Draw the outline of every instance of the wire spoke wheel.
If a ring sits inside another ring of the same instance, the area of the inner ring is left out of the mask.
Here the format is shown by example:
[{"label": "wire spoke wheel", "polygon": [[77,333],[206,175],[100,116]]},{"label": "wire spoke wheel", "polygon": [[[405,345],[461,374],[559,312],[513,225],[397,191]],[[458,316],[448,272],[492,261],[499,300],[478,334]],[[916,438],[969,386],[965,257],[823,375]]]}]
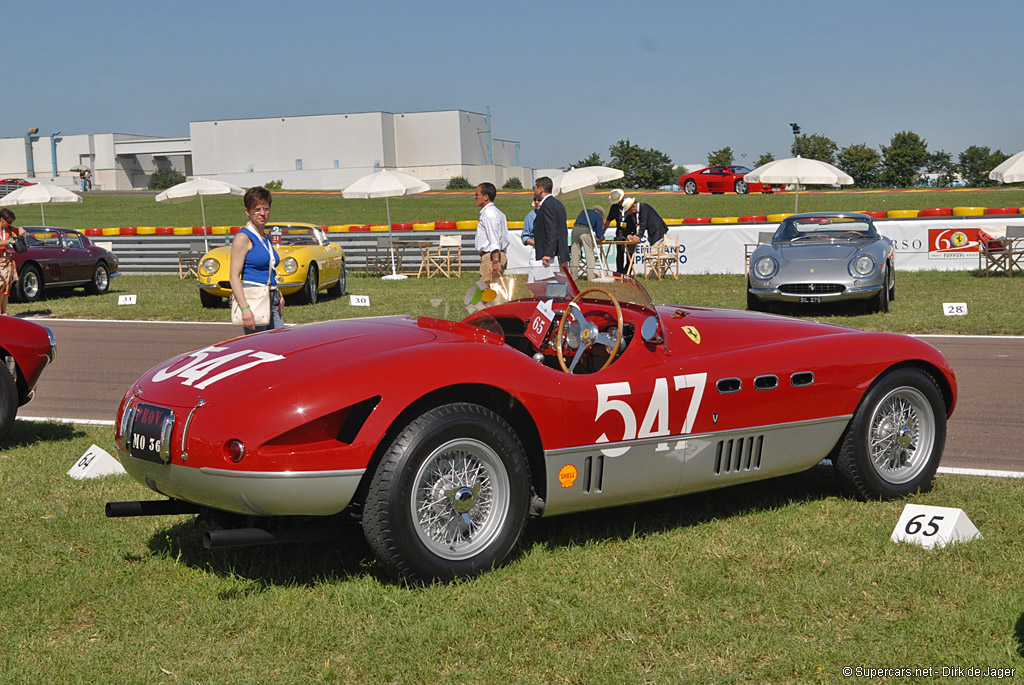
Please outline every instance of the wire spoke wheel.
[{"label": "wire spoke wheel", "polygon": [[928,463],[927,457],[931,455],[935,439],[935,417],[928,399],[914,387],[899,387],[887,394],[876,407],[871,418],[869,438],[869,449],[871,464],[881,478],[891,483],[902,483],[915,479]]},{"label": "wire spoke wheel", "polygon": [[424,460],[415,477],[411,505],[416,533],[421,541],[432,553],[449,560],[457,560],[473,556],[488,545],[504,527],[510,495],[507,472],[498,454],[489,445],[474,439],[463,438],[450,441],[438,447]]}]

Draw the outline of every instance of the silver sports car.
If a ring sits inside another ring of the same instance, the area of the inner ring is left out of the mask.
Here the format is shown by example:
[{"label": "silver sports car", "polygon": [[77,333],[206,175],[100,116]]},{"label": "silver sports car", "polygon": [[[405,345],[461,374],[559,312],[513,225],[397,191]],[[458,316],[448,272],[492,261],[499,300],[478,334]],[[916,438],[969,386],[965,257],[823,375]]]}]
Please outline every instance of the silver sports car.
[{"label": "silver sports car", "polygon": [[890,300],[895,298],[894,248],[891,241],[878,233],[869,216],[857,213],[819,212],[792,215],[784,219],[768,243],[759,245],[751,255],[747,279],[747,309],[764,311],[769,303],[795,304],[808,303],[827,303],[851,300],[867,301],[874,310],[888,312]]}]

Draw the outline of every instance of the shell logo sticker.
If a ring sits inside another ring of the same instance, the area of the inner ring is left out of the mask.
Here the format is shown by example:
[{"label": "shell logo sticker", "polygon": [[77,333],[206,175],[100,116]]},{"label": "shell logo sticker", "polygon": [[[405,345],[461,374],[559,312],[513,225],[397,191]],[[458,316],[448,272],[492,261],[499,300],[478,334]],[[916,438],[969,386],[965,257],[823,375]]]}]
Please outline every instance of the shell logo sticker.
[{"label": "shell logo sticker", "polygon": [[691,326],[684,326],[682,329],[686,334],[695,344],[699,345],[701,342],[701,337],[699,331],[695,327]]},{"label": "shell logo sticker", "polygon": [[575,466],[571,464],[567,464],[561,468],[558,474],[558,479],[562,488],[571,488],[573,485],[578,475],[578,472]]}]

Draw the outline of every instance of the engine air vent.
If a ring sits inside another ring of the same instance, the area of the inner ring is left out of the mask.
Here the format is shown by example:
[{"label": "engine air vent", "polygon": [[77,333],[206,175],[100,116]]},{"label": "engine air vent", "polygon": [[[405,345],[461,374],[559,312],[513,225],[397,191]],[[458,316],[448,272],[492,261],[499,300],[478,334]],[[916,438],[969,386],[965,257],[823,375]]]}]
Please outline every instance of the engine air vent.
[{"label": "engine air vent", "polygon": [[760,469],[763,443],[763,435],[723,440],[717,443],[714,470],[715,475],[720,475]]},{"label": "engine air vent", "polygon": [[742,387],[742,381],[738,378],[725,378],[717,381],[717,389],[720,394],[729,394],[739,392]]},{"label": "engine air vent", "polygon": [[798,372],[791,375],[791,383],[793,387],[803,387],[808,386],[814,383],[814,372],[806,371],[804,372]]},{"label": "engine air vent", "polygon": [[772,374],[757,376],[754,380],[754,388],[757,390],[771,390],[777,388],[779,383],[778,381],[778,377]]}]

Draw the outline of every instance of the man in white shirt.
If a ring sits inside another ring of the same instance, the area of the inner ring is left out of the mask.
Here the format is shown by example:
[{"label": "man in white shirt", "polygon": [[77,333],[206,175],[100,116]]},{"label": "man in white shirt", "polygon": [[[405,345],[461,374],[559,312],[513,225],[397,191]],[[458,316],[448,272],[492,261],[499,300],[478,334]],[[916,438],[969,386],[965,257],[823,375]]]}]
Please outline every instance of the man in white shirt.
[{"label": "man in white shirt", "polygon": [[475,236],[474,244],[481,257],[480,276],[486,283],[499,278],[507,265],[508,230],[506,217],[493,203],[496,196],[496,188],[492,183],[484,182],[477,186],[474,196],[476,203],[481,209]]}]

